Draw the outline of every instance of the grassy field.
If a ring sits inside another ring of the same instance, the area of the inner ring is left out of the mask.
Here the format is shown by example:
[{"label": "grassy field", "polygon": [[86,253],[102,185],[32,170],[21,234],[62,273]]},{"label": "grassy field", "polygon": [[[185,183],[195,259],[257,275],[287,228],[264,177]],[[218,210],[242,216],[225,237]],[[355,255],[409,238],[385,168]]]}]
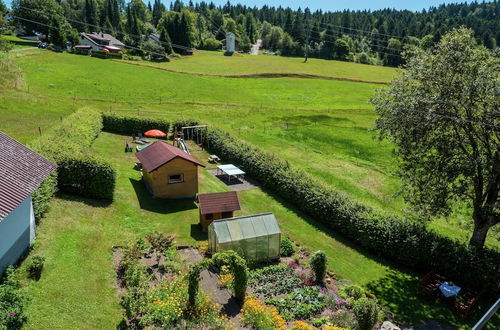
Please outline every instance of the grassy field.
[{"label": "grassy field", "polygon": [[393,68],[359,64],[357,63],[333,61],[318,59],[308,59],[308,63],[303,63],[303,58],[271,56],[255,56],[244,54],[240,54],[229,57],[223,56],[223,52],[205,51],[197,51],[194,56],[185,57],[181,60],[173,60],[168,63],[157,63],[153,65],[174,71],[227,76],[240,75],[269,74],[287,74],[314,75],[320,77],[324,77],[386,83],[391,81],[397,71]]},{"label": "grassy field", "polygon": [[[331,80],[286,78],[256,78],[238,79],[181,74],[105,60],[67,54],[57,54],[43,51],[41,55],[27,56],[17,59],[24,72],[27,87],[22,91],[0,93],[1,129],[27,142],[62,118],[81,106],[90,106],[103,110],[168,118],[192,117],[228,130],[243,139],[279,156],[304,169],[318,179],[380,210],[401,214],[405,212],[406,206],[398,194],[400,182],[394,172],[396,168],[389,143],[376,141],[371,130],[376,116],[368,100],[381,85]],[[455,226],[456,222],[442,219],[429,224],[434,230],[465,241],[471,231]],[[298,59],[267,56],[251,56],[263,60],[290,62]],[[500,247],[499,233],[492,233],[488,239],[488,246]],[[385,68],[355,64],[358,69],[384,72]],[[331,70],[327,64],[336,68],[350,63],[327,61],[325,71]],[[467,223],[468,213],[462,211],[453,216]],[[213,52],[199,56],[216,57]]]},{"label": "grassy field", "polygon": [[[161,117],[170,121],[176,118],[193,118],[225,129],[245,140],[287,160],[293,165],[303,168],[316,178],[374,207],[387,212],[404,213],[406,206],[397,193],[400,182],[394,173],[396,166],[391,155],[391,145],[374,140],[371,128],[376,117],[369,100],[375,89],[384,87],[377,84],[318,79],[276,78],[228,78],[175,73],[117,62],[67,54],[43,52],[15,59],[24,71],[26,89],[0,91],[0,129],[26,143],[53,126],[66,115],[83,106],[119,113]],[[69,196],[60,196],[53,201],[52,209],[39,228],[39,252],[47,256],[47,268],[39,283],[28,282],[27,290],[33,298],[30,313],[30,328],[70,328],[77,322],[83,328],[115,328],[122,319],[114,287],[111,250],[113,245],[121,245],[140,235],[156,230],[176,233],[179,242],[190,244],[204,238],[197,228],[197,210],[193,202],[169,203],[152,200],[145,193],[132,166],[133,156],[122,153],[124,137],[103,133],[95,143],[95,150],[109,157],[119,171],[116,199],[110,206]],[[371,289],[384,305],[400,318],[416,324],[430,318],[438,319],[461,327],[465,323],[440,306],[422,301],[415,296],[417,275],[399,268],[364,251],[301,214],[279,199],[262,190],[242,191],[243,214],[270,211],[276,213],[283,231],[301,245],[312,250],[323,249],[328,253],[330,268],[342,277]],[[357,65],[332,61],[322,63],[324,72],[344,71],[343,75],[375,77],[378,69],[382,80],[390,79],[385,68]],[[469,231],[456,226],[456,221],[439,220],[429,224],[437,231],[464,241],[468,238]],[[251,61],[263,61],[268,65],[280,67],[281,60],[285,70],[299,70],[300,59],[264,56],[251,57]],[[219,191],[227,188],[204,171],[200,187],[202,192]],[[185,65],[190,61],[215,61],[216,54],[203,52],[199,57],[167,63],[161,65]],[[245,64],[234,57],[230,69],[248,75]],[[498,234],[488,237],[488,246],[499,246]],[[311,73],[317,74],[315,66],[311,65]],[[466,221],[462,213],[456,217]]]},{"label": "grassy field", "polygon": [[[26,291],[32,298],[29,310],[29,329],[69,329],[78,324],[80,329],[113,329],[122,321],[122,315],[114,280],[112,246],[126,245],[136,238],[156,230],[175,234],[179,244],[193,244],[207,238],[198,225],[198,210],[192,200],[163,201],[151,198],[139,180],[141,175],[132,168],[135,158],[132,153],[123,153],[124,136],[102,133],[94,144],[94,149],[98,154],[106,155],[118,171],[115,201],[111,205],[65,195],[56,198],[48,215],[43,220],[38,230],[37,249],[33,252],[46,256],[44,272],[39,282],[26,281]],[[276,215],[282,231],[303,247],[312,251],[320,249],[326,252],[329,260],[329,266],[340,278],[346,278],[377,293],[382,304],[391,308],[398,318],[418,324],[430,317],[456,326],[464,326],[463,321],[441,305],[420,300],[413,295],[418,278],[415,274],[400,269],[352,245],[275,197],[258,188],[239,193],[243,209],[237,215],[252,214],[271,211]],[[206,164],[208,168],[201,171],[200,192],[212,192],[229,190],[226,186],[208,172],[213,165]],[[204,151],[194,151],[193,155],[203,161],[209,155]],[[404,303],[397,294],[402,294],[407,298]]]}]

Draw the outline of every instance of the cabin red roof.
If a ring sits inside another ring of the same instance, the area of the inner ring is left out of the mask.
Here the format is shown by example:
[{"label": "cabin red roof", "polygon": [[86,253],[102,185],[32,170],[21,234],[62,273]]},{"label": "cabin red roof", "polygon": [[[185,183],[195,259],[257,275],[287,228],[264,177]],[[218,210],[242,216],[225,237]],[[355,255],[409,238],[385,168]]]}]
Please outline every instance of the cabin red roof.
[{"label": "cabin red roof", "polygon": [[205,194],[199,194],[197,197],[201,214],[209,214],[227,212],[235,211],[241,209],[238,196],[234,190],[230,192],[211,193]]},{"label": "cabin red roof", "polygon": [[184,151],[165,142],[161,141],[156,141],[151,145],[144,149],[136,153],[136,156],[139,160],[144,168],[149,172],[153,171],[176,158],[181,158],[185,160],[193,163],[199,166],[205,167],[202,163],[192,156]]},{"label": "cabin red roof", "polygon": [[4,219],[26,199],[56,168],[56,165],[2,132],[0,132],[0,222]]}]

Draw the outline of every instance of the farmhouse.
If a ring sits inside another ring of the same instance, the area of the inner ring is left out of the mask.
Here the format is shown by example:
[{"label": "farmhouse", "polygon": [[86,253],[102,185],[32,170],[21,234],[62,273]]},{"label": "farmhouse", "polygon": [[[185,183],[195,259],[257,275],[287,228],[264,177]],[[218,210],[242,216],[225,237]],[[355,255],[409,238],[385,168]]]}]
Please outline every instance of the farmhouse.
[{"label": "farmhouse", "polygon": [[91,33],[80,33],[80,43],[85,46],[90,46],[93,51],[104,50],[111,52],[119,52],[124,49],[125,45],[120,41],[114,37],[112,35],[100,32],[98,33],[95,32]]},{"label": "farmhouse", "polygon": [[200,220],[200,224],[205,232],[208,230],[208,226],[215,220],[235,217],[233,212],[241,209],[237,193],[234,191],[229,192],[212,193],[204,194],[199,194],[197,197],[197,201],[199,205]]},{"label": "farmhouse", "polygon": [[146,148],[136,153],[136,156],[142,164],[142,175],[143,181],[147,188],[154,197],[161,198],[173,198],[194,197],[198,191],[198,166],[205,167],[196,158],[178,148],[161,141],[157,141]]},{"label": "farmhouse", "polygon": [[208,230],[208,248],[210,253],[214,253],[224,251],[231,250],[235,251],[251,260],[260,261],[275,259],[279,258],[281,241],[281,234],[279,226],[273,213],[264,213],[255,215],[238,217],[218,220],[211,223]]},{"label": "farmhouse", "polygon": [[57,166],[0,131],[0,274],[4,271],[7,266],[15,263],[25,252],[35,237],[35,221],[32,202],[32,194],[51,173],[56,169]]}]

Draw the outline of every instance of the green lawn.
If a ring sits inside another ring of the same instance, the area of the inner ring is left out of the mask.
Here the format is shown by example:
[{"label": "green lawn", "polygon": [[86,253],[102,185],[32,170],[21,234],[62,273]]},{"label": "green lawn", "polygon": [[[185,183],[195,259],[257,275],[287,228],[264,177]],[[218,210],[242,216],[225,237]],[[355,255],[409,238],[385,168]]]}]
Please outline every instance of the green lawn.
[{"label": "green lawn", "polygon": [[31,47],[36,47],[39,43],[39,41],[34,41],[22,39],[17,37],[13,35],[1,35],[0,38],[2,38],[9,41],[13,46],[13,50]]},{"label": "green lawn", "polygon": [[[163,68],[183,72],[218,75],[240,75],[272,73],[285,74],[294,74],[313,75],[341,79],[345,79],[380,82],[390,82],[396,73],[396,69],[388,67],[373,66],[349,62],[333,61],[309,58],[307,63],[303,63],[304,59],[295,57],[267,56],[255,56],[244,54],[235,55],[230,57],[224,56],[223,52],[207,51],[197,51],[194,56],[183,57],[183,60],[173,60],[167,63],[155,63],[154,65]],[[150,63],[145,62],[144,64],[151,65]]]},{"label": "green lawn", "polygon": [[[381,210],[400,214],[405,212],[406,205],[398,194],[400,181],[394,173],[396,169],[389,144],[375,140],[371,129],[376,116],[368,100],[380,85],[340,81],[287,78],[272,79],[256,78],[238,79],[181,74],[82,56],[45,52],[40,55],[16,59],[24,71],[27,87],[22,91],[0,92],[1,129],[26,142],[48,129],[62,117],[83,106],[116,112],[164,117],[169,120],[173,117],[192,117],[228,130],[245,140],[285,159],[295,166],[301,167],[318,179],[349,194],[365,203]],[[471,230],[456,226],[457,221],[441,220],[431,223],[432,228],[446,235],[466,241]],[[325,72],[351,65],[383,75],[387,68],[332,61],[322,61]],[[179,60],[163,65],[186,65],[189,61],[210,58],[233,60],[240,57],[228,58],[212,52],[203,52],[197,57]],[[271,66],[275,61],[295,63],[297,59],[268,56],[243,56],[254,61],[264,61]],[[491,233],[486,244],[492,247],[500,247],[499,233]],[[230,69],[245,72],[244,65],[231,62]],[[459,212],[451,218],[463,218],[464,214]]]},{"label": "green lawn", "polygon": [[[122,315],[114,280],[112,247],[125,244],[138,237],[156,230],[175,234],[179,244],[193,244],[206,238],[197,225],[198,212],[193,200],[180,200],[168,201],[150,198],[139,179],[141,174],[133,169],[135,158],[133,153],[123,153],[123,145],[127,137],[102,132],[92,148],[99,154],[106,155],[118,171],[115,201],[109,205],[104,203],[63,195],[55,199],[49,212],[38,228],[37,248],[32,254],[40,254],[46,257],[45,269],[39,282],[26,281],[26,292],[33,298],[28,310],[29,320],[28,329],[65,329],[74,328],[76,324],[83,329],[113,329],[122,321]],[[441,305],[430,304],[415,297],[417,276],[363,251],[305,216],[279,199],[259,189],[240,192],[242,208],[238,215],[273,211],[284,233],[302,246],[312,251],[322,248],[329,258],[329,267],[341,278],[346,278],[375,292],[383,305],[391,308],[398,318],[417,324],[431,317],[456,326],[464,326],[463,321]],[[229,189],[205,170],[201,171],[200,192],[214,192]],[[207,152],[194,150],[193,155],[202,161],[207,158]]]}]

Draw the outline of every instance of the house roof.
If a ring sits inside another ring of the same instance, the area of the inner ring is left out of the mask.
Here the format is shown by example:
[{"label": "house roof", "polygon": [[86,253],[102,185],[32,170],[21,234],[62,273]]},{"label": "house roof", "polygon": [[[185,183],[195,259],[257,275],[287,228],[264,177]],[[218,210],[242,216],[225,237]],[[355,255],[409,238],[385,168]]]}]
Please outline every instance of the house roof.
[{"label": "house roof", "polygon": [[0,222],[4,219],[34,191],[43,181],[47,177],[56,169],[56,165],[2,132],[0,132]]},{"label": "house roof", "polygon": [[83,32],[79,34],[96,45],[101,46],[115,46],[124,47],[125,45],[120,41],[114,37],[112,35],[100,32],[98,33],[96,32],[88,33]]},{"label": "house roof", "polygon": [[230,192],[211,193],[205,194],[199,194],[197,197],[201,214],[208,214],[237,211],[236,210],[241,210],[238,196],[235,190]]},{"label": "house roof", "polygon": [[153,171],[176,158],[180,158],[195,164],[199,166],[205,167],[202,163],[192,156],[184,151],[165,142],[161,141],[156,141],[148,147],[136,153],[136,156],[142,164],[143,168],[149,172]]}]

